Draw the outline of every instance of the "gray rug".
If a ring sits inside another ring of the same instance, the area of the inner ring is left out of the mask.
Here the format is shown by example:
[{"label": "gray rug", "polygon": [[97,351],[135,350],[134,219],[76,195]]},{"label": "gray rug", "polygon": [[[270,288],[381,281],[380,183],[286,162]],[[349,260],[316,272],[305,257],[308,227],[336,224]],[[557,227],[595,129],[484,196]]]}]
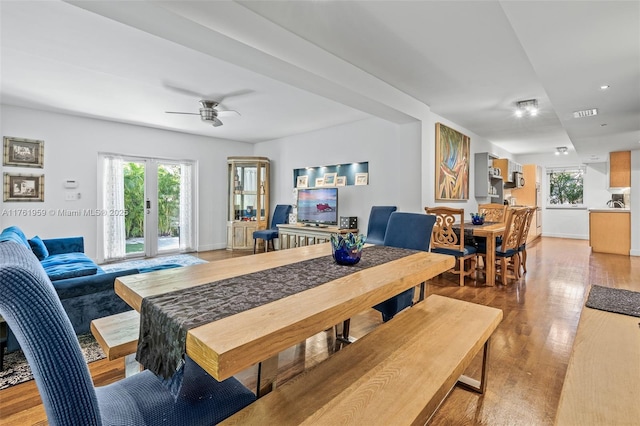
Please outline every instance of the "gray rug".
[{"label": "gray rug", "polygon": [[[34,379],[30,368],[22,351],[18,350],[5,355],[3,369],[0,373],[0,390],[5,389],[11,386]],[[87,363],[105,358],[105,355],[100,346],[90,333],[78,336],[78,338],[83,354]]]},{"label": "gray rug", "polygon": [[590,291],[586,304],[587,307],[617,313],[638,317],[640,317],[640,293],[632,291],[593,285]]},{"label": "gray rug", "polygon": [[207,261],[188,254],[178,254],[180,255],[162,256],[153,258],[132,260],[109,264],[104,264],[99,266],[106,272],[112,272],[134,268],[137,268],[143,270],[161,267],[164,265],[170,265],[173,267],[194,265],[196,264],[207,263]]}]

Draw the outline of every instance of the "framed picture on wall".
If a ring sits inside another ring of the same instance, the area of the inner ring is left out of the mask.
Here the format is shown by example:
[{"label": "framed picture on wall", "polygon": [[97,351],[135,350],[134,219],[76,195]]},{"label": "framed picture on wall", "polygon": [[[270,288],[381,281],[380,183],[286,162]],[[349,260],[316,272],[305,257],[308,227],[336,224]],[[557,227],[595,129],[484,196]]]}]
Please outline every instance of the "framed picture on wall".
[{"label": "framed picture on wall", "polygon": [[335,186],[346,186],[346,176],[337,176]]},{"label": "framed picture on wall", "polygon": [[322,178],[316,178],[315,181],[315,187],[320,187],[324,186],[324,179]]},{"label": "framed picture on wall", "polygon": [[355,185],[368,185],[368,173],[356,173],[355,176]]},{"label": "framed picture on wall", "polygon": [[44,175],[31,175],[4,173],[4,201],[9,202],[18,201],[22,202],[27,201],[44,201]]},{"label": "framed picture on wall", "polygon": [[469,169],[470,147],[470,138],[463,134],[440,123],[436,123],[436,136],[435,140],[436,148],[435,182],[436,186],[435,195],[436,200],[469,200]]},{"label": "framed picture on wall", "polygon": [[297,176],[297,179],[296,188],[307,188],[308,186],[308,176],[306,175],[302,176]]},{"label": "framed picture on wall", "polygon": [[323,181],[323,186],[335,186],[336,183],[337,173],[333,172],[335,173],[328,173],[324,174]]},{"label": "framed picture on wall", "polygon": [[4,137],[3,140],[4,145],[3,166],[32,167],[43,168],[43,164],[44,154],[43,149],[44,141],[40,140],[25,139],[10,137]]}]

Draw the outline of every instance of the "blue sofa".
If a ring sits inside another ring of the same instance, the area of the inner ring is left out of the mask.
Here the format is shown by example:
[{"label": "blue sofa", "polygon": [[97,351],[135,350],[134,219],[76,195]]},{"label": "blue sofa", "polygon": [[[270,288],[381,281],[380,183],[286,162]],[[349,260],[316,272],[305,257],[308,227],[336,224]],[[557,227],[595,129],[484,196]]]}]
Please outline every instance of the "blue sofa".
[{"label": "blue sofa", "polygon": [[[12,241],[23,245],[30,249],[39,260],[50,279],[74,328],[76,334],[82,334],[90,331],[90,322],[94,319],[126,311],[132,309],[114,292],[114,282],[116,277],[139,273],[138,269],[132,269],[110,273],[106,273],[84,253],[84,243],[83,236],[40,240],[37,236],[29,240],[19,227],[12,226],[3,230],[0,234],[0,243],[7,241]],[[9,329],[7,345],[7,352],[19,349],[19,345]]]}]

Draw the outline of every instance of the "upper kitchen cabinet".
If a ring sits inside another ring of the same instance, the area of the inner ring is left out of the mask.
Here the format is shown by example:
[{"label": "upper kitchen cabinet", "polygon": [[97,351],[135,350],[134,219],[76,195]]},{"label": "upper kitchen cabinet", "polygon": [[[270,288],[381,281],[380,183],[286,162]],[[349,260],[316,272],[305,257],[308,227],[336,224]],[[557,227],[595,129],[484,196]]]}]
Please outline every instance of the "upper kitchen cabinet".
[{"label": "upper kitchen cabinet", "polygon": [[619,152],[611,152],[609,155],[609,187],[614,188],[631,187],[631,151],[621,151]]},{"label": "upper kitchen cabinet", "polygon": [[495,154],[486,153],[476,153],[474,157],[475,161],[474,168],[474,185],[476,198],[486,198],[492,203],[502,203],[504,199],[503,190],[503,179],[499,169],[493,168],[493,161],[498,158]]},{"label": "upper kitchen cabinet", "polygon": [[519,180],[522,176],[523,168],[522,170],[522,165],[508,159],[493,159],[493,167],[499,169],[504,181],[504,187],[509,188],[520,187],[520,183]]}]

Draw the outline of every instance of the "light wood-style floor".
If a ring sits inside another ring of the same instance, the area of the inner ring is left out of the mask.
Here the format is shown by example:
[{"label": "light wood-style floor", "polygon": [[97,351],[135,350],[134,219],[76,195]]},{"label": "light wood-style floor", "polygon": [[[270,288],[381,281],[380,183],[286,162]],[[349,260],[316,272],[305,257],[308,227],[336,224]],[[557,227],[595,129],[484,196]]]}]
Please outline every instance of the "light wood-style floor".
[{"label": "light wood-style floor", "polygon": [[[469,281],[465,287],[457,286],[457,276],[445,275],[429,282],[427,289],[428,294],[439,294],[503,309],[504,320],[493,335],[488,371],[487,393],[480,395],[455,388],[432,419],[431,425],[552,425],[580,313],[587,296],[589,285],[594,284],[640,291],[640,258],[616,255],[592,254],[587,241],[549,238],[542,238],[528,245],[528,272],[522,279],[507,286],[485,287]],[[23,425],[46,424],[46,418],[35,385],[32,381],[0,391],[0,425]],[[279,380],[283,381],[325,359],[336,349],[332,332],[321,333],[282,353],[280,357]],[[123,361],[108,362],[103,360],[89,364],[96,385],[107,384],[123,377]],[[379,312],[370,310],[352,319],[352,336],[358,337],[370,331],[381,323]],[[197,254],[203,259],[211,260],[248,254],[221,250]],[[248,386],[253,387],[255,382],[255,372],[252,368],[237,377]],[[477,375],[481,360],[478,356],[467,374]]]}]

